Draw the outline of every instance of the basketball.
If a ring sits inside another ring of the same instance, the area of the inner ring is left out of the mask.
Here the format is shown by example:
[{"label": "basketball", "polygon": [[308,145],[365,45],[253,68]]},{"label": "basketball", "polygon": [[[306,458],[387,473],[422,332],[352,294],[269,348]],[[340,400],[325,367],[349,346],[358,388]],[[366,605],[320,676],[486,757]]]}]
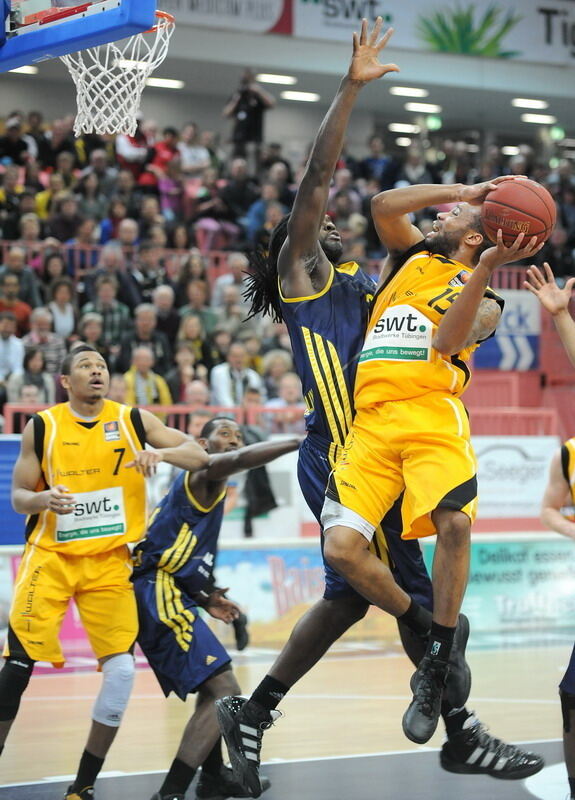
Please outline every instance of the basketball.
[{"label": "basketball", "polygon": [[498,229],[502,229],[504,244],[509,247],[521,232],[525,234],[524,245],[533,236],[537,236],[538,244],[547,240],[551,234],[556,222],[556,205],[549,191],[537,182],[523,178],[512,180],[502,182],[488,194],[482,206],[481,219],[488,238],[495,243]]}]

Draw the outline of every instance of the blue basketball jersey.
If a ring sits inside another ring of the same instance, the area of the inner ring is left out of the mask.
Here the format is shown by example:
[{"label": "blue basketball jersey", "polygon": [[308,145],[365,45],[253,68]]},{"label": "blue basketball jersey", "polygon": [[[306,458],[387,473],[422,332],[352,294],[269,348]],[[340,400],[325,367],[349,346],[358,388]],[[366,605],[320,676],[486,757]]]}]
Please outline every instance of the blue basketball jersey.
[{"label": "blue basketball jersey", "polygon": [[337,446],[343,445],[354,415],[353,390],[358,360],[363,344],[369,313],[369,305],[376,288],[374,282],[362,272],[357,263],[349,262],[332,269],[326,285],[318,294],[301,298],[285,298],[280,294],[281,309],[291,340],[295,370],[301,379],[306,408],[306,427],[308,431]]},{"label": "blue basketball jersey", "polygon": [[160,502],[151,516],[146,537],[134,550],[134,577],[146,572],[160,570],[172,576],[178,586],[190,595],[205,589],[210,584],[224,510],[225,489],[209,508],[203,507],[193,495],[189,485],[189,473],[183,472],[176,479],[169,492]]}]

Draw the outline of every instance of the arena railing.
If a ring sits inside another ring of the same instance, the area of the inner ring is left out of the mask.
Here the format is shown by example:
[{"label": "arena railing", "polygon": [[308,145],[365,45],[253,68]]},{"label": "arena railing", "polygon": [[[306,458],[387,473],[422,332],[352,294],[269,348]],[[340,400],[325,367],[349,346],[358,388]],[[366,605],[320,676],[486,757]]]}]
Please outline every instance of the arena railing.
[{"label": "arena railing", "polygon": [[[250,425],[265,434],[284,433],[305,433],[304,406],[292,406],[285,408],[268,408],[264,406],[236,407],[195,406],[179,404],[166,406],[153,405],[145,407],[158,416],[169,425],[183,431],[187,430],[191,413],[208,410],[212,416],[223,415],[233,418],[240,424]],[[492,407],[471,407],[469,410],[473,435],[559,435],[559,420],[557,410],[549,408]],[[13,404],[6,403],[4,407],[4,434],[21,433],[28,419],[35,413],[48,407],[44,405]]]},{"label": "arena railing", "polygon": [[[0,240],[0,256],[3,264],[10,248],[15,246],[23,248],[26,252],[28,265],[40,273],[43,256],[46,251],[62,253],[67,263],[70,276],[77,281],[83,280],[84,276],[96,267],[103,249],[109,247],[111,243],[104,245],[75,245],[60,243],[53,239],[46,241],[33,242]],[[523,282],[525,278],[525,268],[520,266],[500,267],[494,274],[490,285],[495,289],[523,289]],[[181,250],[169,248],[159,248],[162,254],[161,259],[164,264],[168,277],[172,280],[176,280],[182,267],[189,255],[189,250]],[[212,284],[220,275],[225,274],[229,251],[214,251],[203,256],[206,261],[206,269],[209,283]],[[122,248],[127,265],[133,262],[137,263],[138,257],[137,247]],[[377,273],[379,263],[375,261],[368,264],[372,273]]]}]

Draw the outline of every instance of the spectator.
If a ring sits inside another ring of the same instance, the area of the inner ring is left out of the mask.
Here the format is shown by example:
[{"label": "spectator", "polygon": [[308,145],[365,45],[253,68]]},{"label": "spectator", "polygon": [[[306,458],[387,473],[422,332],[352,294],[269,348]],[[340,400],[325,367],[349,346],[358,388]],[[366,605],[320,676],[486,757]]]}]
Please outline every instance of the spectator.
[{"label": "spectator", "polygon": [[114,356],[114,347],[118,350],[121,336],[126,334],[131,328],[132,324],[129,307],[117,300],[118,280],[112,275],[101,275],[96,282],[96,296],[94,302],[89,302],[82,307],[82,314],[97,313],[102,316],[102,343]]},{"label": "spectator", "polygon": [[54,280],[58,279],[66,275],[66,266],[64,258],[60,252],[50,249],[44,250],[44,256],[42,264],[41,274],[42,286],[43,290],[48,288]]},{"label": "spectator", "polygon": [[205,333],[200,318],[194,315],[189,315],[182,318],[177,337],[178,343],[184,343],[190,347],[194,353],[195,361],[198,365],[202,365],[207,372],[211,367],[211,350],[206,338]]},{"label": "spectator", "polygon": [[179,154],[177,145],[178,141],[178,131],[172,127],[167,127],[162,131],[163,138],[152,146],[151,151],[151,157],[146,164],[144,170],[139,178],[139,185],[149,191],[157,192],[159,180],[165,175],[167,166],[171,160]]},{"label": "spectator", "polygon": [[63,195],[53,204],[54,212],[48,219],[47,225],[49,234],[61,242],[67,241],[75,236],[82,219],[78,212],[78,200],[72,195]]},{"label": "spectator", "polygon": [[270,168],[268,172],[268,180],[276,187],[278,194],[277,200],[288,210],[292,207],[295,196],[295,191],[290,188],[289,183],[289,169],[283,161],[276,161]]},{"label": "spectator", "polygon": [[23,214],[19,219],[19,239],[17,244],[25,249],[27,254],[27,261],[33,269],[38,270],[40,266],[44,249],[42,240],[44,232],[40,220],[36,214],[32,212]]},{"label": "spectator", "polygon": [[182,264],[178,273],[175,286],[176,298],[176,304],[178,307],[184,305],[187,301],[186,289],[189,281],[195,279],[203,281],[207,285],[207,278],[206,261],[199,249],[194,247],[190,249],[188,254]]},{"label": "spectator", "polygon": [[24,405],[39,405],[43,404],[40,398],[40,392],[37,386],[30,384],[23,384],[20,390],[18,401]]},{"label": "spectator", "polygon": [[77,319],[77,305],[75,288],[73,282],[67,277],[60,277],[53,281],[49,288],[50,300],[47,306],[52,314],[54,331],[66,340],[70,338],[75,331]]},{"label": "spectator", "polygon": [[52,375],[58,374],[61,362],[66,354],[66,346],[63,338],[52,331],[53,316],[47,308],[40,307],[34,309],[30,317],[30,331],[22,340],[26,348],[39,348],[44,356],[46,371]]},{"label": "spectator", "polygon": [[233,120],[232,140],[233,146],[233,156],[246,157],[249,148],[253,148],[256,167],[259,167],[260,147],[263,140],[263,120],[265,111],[275,106],[275,99],[256,82],[253,72],[249,69],[245,69],[240,78],[239,86],[224,107],[222,112],[224,116]]},{"label": "spectator", "polygon": [[145,168],[145,162],[147,161],[149,150],[147,138],[142,128],[142,113],[137,111],[136,118],[136,130],[134,134],[130,136],[126,134],[117,134],[115,141],[116,158],[121,171],[127,171],[132,176],[134,180],[138,180]]},{"label": "spectator", "polygon": [[270,400],[279,397],[279,387],[281,379],[284,375],[293,369],[293,361],[291,355],[282,349],[275,349],[267,352],[262,358],[263,376],[264,384],[267,395]]},{"label": "spectator", "polygon": [[194,207],[191,218],[194,224],[193,229],[199,249],[203,253],[226,247],[238,236],[240,229],[234,224],[232,211],[222,197],[223,189],[220,188],[217,173],[212,167],[203,171],[202,183],[197,192]]},{"label": "spectator", "polygon": [[265,212],[265,216],[263,224],[256,232],[254,240],[254,246],[262,249],[267,252],[269,248],[269,243],[272,232],[282,219],[285,214],[285,208],[278,202],[272,202],[267,205]]},{"label": "spectator", "polygon": [[26,253],[23,248],[14,246],[10,248],[7,254],[4,265],[0,268],[0,278],[5,274],[9,274],[16,275],[19,281],[19,298],[33,308],[35,308],[41,304],[41,298],[39,284],[35,274],[31,268],[26,265]]},{"label": "spectator", "polygon": [[223,287],[222,296],[222,303],[218,310],[217,323],[218,326],[225,326],[232,334],[235,338],[241,327],[244,330],[258,325],[257,320],[253,319],[246,321],[247,309],[242,303],[242,299],[239,288],[234,283]]},{"label": "spectator", "polygon": [[59,153],[67,151],[75,155],[75,142],[70,128],[66,121],[57,119],[52,122],[51,127],[45,134],[46,141],[46,145],[42,159],[43,167],[46,169],[51,168],[56,169],[56,160]]},{"label": "spectator", "polygon": [[31,156],[38,163],[45,167],[47,163],[48,140],[46,134],[43,124],[43,117],[40,111],[32,111],[28,114],[27,123],[27,131],[24,137],[28,144],[28,149]]},{"label": "spectator", "polygon": [[205,408],[209,406],[210,393],[207,384],[201,380],[192,380],[186,387],[185,396],[186,404],[195,407],[203,407]]},{"label": "spectator", "polygon": [[207,377],[207,370],[204,366],[196,364],[196,356],[193,348],[187,341],[180,341],[176,347],[175,360],[176,366],[169,371],[166,375],[166,381],[174,403],[187,403],[187,387],[192,381],[199,380],[206,381]]},{"label": "spectator", "polygon": [[212,403],[217,406],[230,407],[241,405],[246,387],[259,389],[265,395],[264,385],[261,377],[253,370],[246,368],[247,352],[243,344],[239,342],[233,342],[229,349],[226,362],[218,365],[212,369],[210,378],[212,395]]},{"label": "spectator", "polygon": [[213,287],[211,304],[213,308],[221,307],[223,303],[223,290],[225,286],[234,285],[242,292],[247,271],[249,267],[249,261],[245,254],[241,252],[232,252],[227,256],[226,267],[226,272],[218,277],[214,283]]},{"label": "spectator", "polygon": [[152,350],[155,365],[158,372],[163,375],[168,371],[171,365],[171,349],[166,335],[156,329],[157,325],[156,309],[150,304],[141,304],[135,309],[134,330],[121,336],[120,348],[116,362],[116,371],[126,372],[132,362],[132,353],[136,347],[145,346]]},{"label": "spectator", "polygon": [[36,213],[41,220],[47,221],[52,213],[54,213],[56,200],[60,198],[65,192],[65,186],[63,178],[59,173],[52,173],[49,177],[48,188],[38,193],[35,198]]},{"label": "spectator", "polygon": [[38,402],[51,405],[55,402],[55,386],[54,377],[45,370],[44,356],[42,350],[33,346],[25,350],[23,358],[23,367],[20,372],[12,373],[7,385],[8,402],[15,403],[19,401],[23,385],[35,385],[38,391]]},{"label": "spectator", "polygon": [[6,123],[6,131],[4,135],[0,137],[0,159],[7,163],[23,166],[26,162],[29,156],[29,152],[28,145],[22,135],[22,129],[21,120],[16,116],[11,116]]},{"label": "spectator", "polygon": [[123,250],[124,256],[129,266],[134,261],[139,242],[139,226],[135,219],[128,218],[124,218],[119,221],[117,228],[117,235],[108,243],[119,247]]},{"label": "spectator", "polygon": [[119,235],[119,227],[122,221],[128,217],[128,208],[124,199],[120,197],[115,196],[110,200],[107,212],[107,216],[101,221],[100,228],[100,243],[105,244],[112,240],[117,240]]},{"label": "spectator", "polygon": [[95,348],[103,357],[108,364],[110,361],[110,354],[107,348],[103,342],[103,319],[101,315],[95,312],[91,312],[83,315],[80,319],[78,325],[78,331],[79,341]]},{"label": "spectator", "polygon": [[397,175],[398,165],[393,158],[385,153],[383,138],[377,134],[370,137],[368,144],[370,154],[360,161],[358,173],[360,177],[367,181],[373,180],[377,182],[379,191],[386,190],[393,187],[397,179]]},{"label": "spectator", "polygon": [[127,388],[126,380],[123,374],[119,373],[113,373],[110,377],[110,382],[108,394],[108,398],[119,403],[126,404]]},{"label": "spectator", "polygon": [[194,279],[188,282],[186,289],[188,304],[180,308],[179,312],[182,319],[189,315],[194,315],[199,317],[202,323],[203,328],[208,336],[213,332],[217,322],[217,313],[212,309],[207,306],[207,294],[208,290],[206,281]]},{"label": "spectator", "polygon": [[163,377],[152,370],[154,363],[154,352],[147,346],[138,346],[132,351],[131,365],[125,376],[127,389],[126,394],[126,400],[129,405],[136,406],[159,405],[172,405],[172,398],[169,389]]},{"label": "spectator", "polygon": [[278,202],[279,193],[278,188],[274,183],[267,182],[262,185],[261,196],[252,203],[242,221],[248,241],[253,245],[255,242],[257,232],[264,224],[265,220],[266,210],[271,203]]},{"label": "spectator", "polygon": [[188,435],[196,439],[200,438],[204,426],[214,415],[212,411],[208,408],[203,408],[199,407],[190,413],[187,428]]},{"label": "spectator", "polygon": [[157,329],[165,334],[172,348],[174,348],[180,324],[180,316],[174,307],[175,294],[173,288],[169,285],[159,285],[154,290],[152,294],[152,301],[156,310],[157,318]]},{"label": "spectator", "polygon": [[118,172],[117,168],[109,166],[108,161],[108,155],[104,149],[97,149],[92,151],[90,155],[89,166],[85,168],[82,174],[83,178],[90,174],[95,174],[99,181],[100,190],[106,197],[110,198],[115,191]]},{"label": "spectator", "polygon": [[118,175],[116,189],[114,196],[124,204],[127,210],[127,215],[131,218],[139,218],[143,194],[136,184],[135,178],[131,172],[123,168]]},{"label": "spectator", "polygon": [[288,160],[282,155],[282,147],[281,143],[271,142],[264,145],[261,158],[261,165],[262,169],[268,172],[272,165],[279,162],[283,164],[287,170],[287,180],[288,184],[293,184],[294,178],[292,168]]},{"label": "spectator", "polygon": [[125,259],[121,249],[113,245],[107,245],[101,250],[99,259],[96,269],[86,277],[86,293],[89,301],[94,301],[96,294],[95,287],[99,277],[104,275],[112,276],[116,279],[118,286],[117,296],[119,301],[126,305],[130,309],[134,309],[139,303],[141,298],[137,285],[127,274],[125,270]]},{"label": "spectator", "polygon": [[65,249],[68,273],[72,276],[80,275],[84,272],[91,270],[96,266],[98,259],[98,251],[95,245],[97,238],[97,232],[95,220],[90,218],[86,218],[81,221],[74,237],[67,241]]},{"label": "spectator", "polygon": [[0,313],[8,313],[12,315],[16,322],[16,335],[21,338],[29,329],[29,322],[32,309],[28,304],[19,299],[20,284],[18,276],[15,274],[6,272],[0,276]]},{"label": "spectator", "polygon": [[247,161],[243,158],[234,158],[231,163],[229,171],[229,179],[220,192],[220,196],[228,211],[228,218],[238,223],[247,213],[253,202],[258,198],[260,193],[257,181],[249,175]]},{"label": "spectator", "polygon": [[140,238],[143,240],[150,238],[150,232],[153,227],[158,224],[163,225],[165,221],[161,215],[159,202],[157,197],[153,196],[145,196],[142,200],[140,211],[139,225],[140,227]]},{"label": "spectator", "polygon": [[215,329],[209,338],[211,358],[211,363],[215,365],[225,362],[232,342],[232,337],[230,331],[225,327],[220,326]]},{"label": "spectator", "polygon": [[7,379],[12,375],[17,375],[22,374],[24,358],[24,346],[20,338],[16,337],[16,318],[13,313],[3,310],[0,314],[0,383],[2,387],[6,384]]},{"label": "spectator", "polygon": [[183,221],[174,225],[174,227],[170,230],[169,241],[170,247],[177,250],[190,251],[192,239],[188,227]]},{"label": "spectator", "polygon": [[75,155],[68,151],[62,151],[56,158],[56,170],[62,177],[64,181],[65,187],[68,191],[75,191],[78,180],[78,174],[75,169],[76,161]]},{"label": "spectator", "polygon": [[83,178],[81,180],[76,188],[76,192],[78,201],[78,211],[81,216],[90,218],[99,221],[103,219],[106,215],[109,203],[108,199],[105,194],[101,191],[99,179],[96,173],[92,172]]},{"label": "spectator", "polygon": [[206,147],[200,144],[198,127],[193,121],[184,126],[178,145],[181,161],[181,168],[185,175],[189,177],[194,177],[199,175],[203,170],[211,165],[211,159],[210,154]]},{"label": "spectator", "polygon": [[170,160],[166,166],[164,174],[158,178],[158,187],[160,202],[161,213],[166,220],[171,223],[182,217],[184,205],[184,176],[182,172],[180,155],[178,153]]},{"label": "spectator", "polygon": [[411,185],[428,184],[436,182],[435,177],[425,160],[421,148],[417,146],[413,146],[408,148],[405,161],[398,173],[397,182],[403,181]]},{"label": "spectator", "polygon": [[130,276],[137,286],[142,302],[152,302],[153,292],[160,286],[165,285],[168,281],[166,272],[161,262],[162,253],[162,249],[149,240],[141,243],[138,248],[137,258],[135,259],[130,271]]},{"label": "spectator", "polygon": [[7,166],[4,172],[2,184],[0,188],[0,228],[2,237],[6,239],[14,239],[17,235],[19,219],[22,212],[21,201],[25,190],[19,178],[20,171],[17,166]]},{"label": "spectator", "polygon": [[24,177],[23,182],[25,191],[33,195],[37,194],[38,192],[43,191],[45,187],[42,178],[41,166],[38,162],[34,161],[26,164],[24,171]]},{"label": "spectator", "polygon": [[270,432],[279,433],[305,433],[305,423],[301,380],[295,372],[287,372],[279,379],[278,396],[266,402],[265,407],[269,409],[276,409],[275,413],[269,416]]}]

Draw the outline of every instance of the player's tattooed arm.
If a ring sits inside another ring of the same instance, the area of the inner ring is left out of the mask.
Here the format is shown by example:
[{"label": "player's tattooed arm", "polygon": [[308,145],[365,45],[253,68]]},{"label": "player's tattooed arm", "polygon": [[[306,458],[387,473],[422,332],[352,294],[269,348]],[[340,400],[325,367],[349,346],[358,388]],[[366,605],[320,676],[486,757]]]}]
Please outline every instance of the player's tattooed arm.
[{"label": "player's tattooed arm", "polygon": [[495,330],[501,317],[501,309],[498,303],[491,298],[484,297],[480,304],[468,338],[463,348],[466,348],[483,341],[489,337]]}]

